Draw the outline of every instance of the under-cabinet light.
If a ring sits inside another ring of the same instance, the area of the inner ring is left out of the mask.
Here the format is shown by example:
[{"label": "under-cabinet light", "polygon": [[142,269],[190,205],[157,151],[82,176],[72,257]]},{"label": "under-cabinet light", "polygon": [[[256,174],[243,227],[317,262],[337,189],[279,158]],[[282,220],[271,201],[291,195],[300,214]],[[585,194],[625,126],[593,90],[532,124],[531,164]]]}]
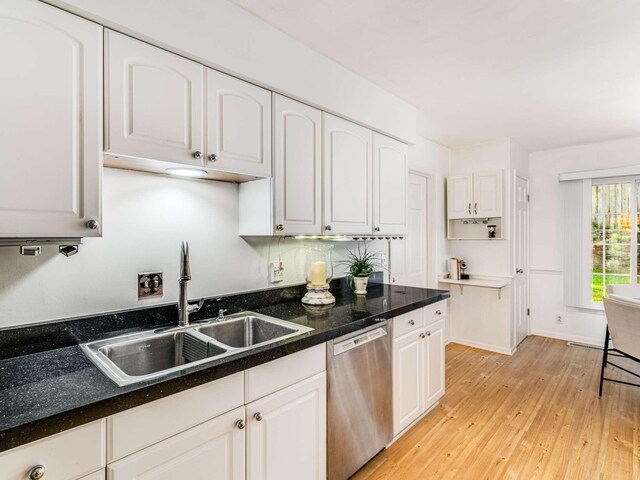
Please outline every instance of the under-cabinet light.
[{"label": "under-cabinet light", "polygon": [[169,174],[178,176],[191,177],[199,177],[206,176],[207,172],[203,170],[192,168],[168,168],[164,171]]}]

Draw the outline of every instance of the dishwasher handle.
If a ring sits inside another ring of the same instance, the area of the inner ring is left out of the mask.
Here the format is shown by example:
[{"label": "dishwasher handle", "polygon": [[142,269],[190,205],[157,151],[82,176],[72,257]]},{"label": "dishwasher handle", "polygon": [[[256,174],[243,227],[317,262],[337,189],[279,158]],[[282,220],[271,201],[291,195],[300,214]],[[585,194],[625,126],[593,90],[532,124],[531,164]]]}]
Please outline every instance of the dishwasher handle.
[{"label": "dishwasher handle", "polygon": [[384,337],[388,335],[387,329],[383,326],[374,328],[345,340],[334,343],[333,350],[333,355],[336,356]]}]

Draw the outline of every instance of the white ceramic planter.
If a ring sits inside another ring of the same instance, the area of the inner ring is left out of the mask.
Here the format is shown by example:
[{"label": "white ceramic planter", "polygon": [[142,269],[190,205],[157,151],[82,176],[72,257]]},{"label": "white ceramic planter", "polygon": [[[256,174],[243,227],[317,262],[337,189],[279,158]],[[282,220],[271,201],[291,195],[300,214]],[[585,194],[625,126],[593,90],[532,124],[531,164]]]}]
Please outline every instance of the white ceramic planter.
[{"label": "white ceramic planter", "polygon": [[354,289],[354,293],[357,294],[362,295],[366,295],[367,293],[366,289],[367,287],[368,281],[368,277],[353,277]]}]

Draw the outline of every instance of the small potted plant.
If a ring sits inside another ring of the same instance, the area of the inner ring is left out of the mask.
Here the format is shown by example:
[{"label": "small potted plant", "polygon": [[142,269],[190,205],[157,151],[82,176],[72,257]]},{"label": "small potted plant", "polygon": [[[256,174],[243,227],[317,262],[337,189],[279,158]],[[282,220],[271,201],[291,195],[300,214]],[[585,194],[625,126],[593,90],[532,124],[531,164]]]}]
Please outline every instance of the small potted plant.
[{"label": "small potted plant", "polygon": [[372,274],[377,267],[381,267],[380,263],[376,258],[376,253],[369,251],[365,242],[363,248],[359,242],[356,250],[351,250],[347,249],[347,259],[337,263],[346,265],[346,271],[350,276],[350,284],[356,294],[366,295],[366,291],[369,275]]}]

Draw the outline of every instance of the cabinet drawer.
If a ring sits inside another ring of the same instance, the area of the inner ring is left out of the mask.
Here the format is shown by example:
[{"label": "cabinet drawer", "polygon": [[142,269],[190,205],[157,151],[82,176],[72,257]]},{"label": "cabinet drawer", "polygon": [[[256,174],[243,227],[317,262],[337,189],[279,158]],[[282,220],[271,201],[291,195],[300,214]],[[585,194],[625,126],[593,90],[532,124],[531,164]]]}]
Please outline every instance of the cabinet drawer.
[{"label": "cabinet drawer", "polygon": [[107,418],[107,457],[109,463],[208,420],[244,404],[244,382],[243,371],[233,375],[130,409]]},{"label": "cabinet drawer", "polygon": [[105,466],[104,446],[105,432],[105,420],[99,420],[2,453],[0,457],[0,475],[3,480],[27,480],[30,471],[34,466],[41,465],[45,468],[45,478],[61,480],[69,480],[76,479],[95,471]]},{"label": "cabinet drawer", "polygon": [[399,338],[405,334],[422,328],[423,324],[423,309],[417,309],[415,310],[396,317],[393,320],[393,338]]},{"label": "cabinet drawer", "polygon": [[425,327],[447,316],[447,300],[435,303],[424,308],[424,321]]},{"label": "cabinet drawer", "polygon": [[256,367],[246,370],[245,384],[246,402],[248,403],[319,373],[326,371],[326,343],[318,345]]}]

